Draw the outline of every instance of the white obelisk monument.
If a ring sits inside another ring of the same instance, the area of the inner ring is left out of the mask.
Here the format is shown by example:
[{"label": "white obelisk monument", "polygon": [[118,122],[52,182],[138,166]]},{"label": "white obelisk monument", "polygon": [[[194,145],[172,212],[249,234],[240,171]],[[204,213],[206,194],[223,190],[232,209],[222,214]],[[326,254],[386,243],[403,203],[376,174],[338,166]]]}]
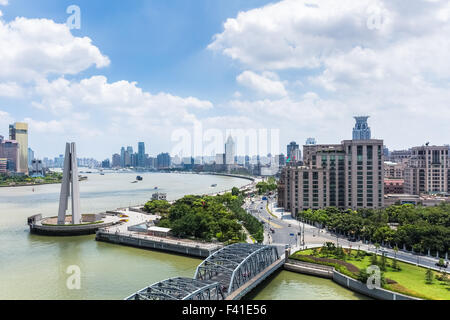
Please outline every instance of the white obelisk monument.
[{"label": "white obelisk monument", "polygon": [[65,223],[66,213],[68,209],[68,199],[71,195],[72,203],[72,224],[81,224],[80,203],[78,173],[76,151],[76,147],[75,143],[67,143],[66,146],[64,165],[63,179],[61,189],[59,208],[58,219],[58,225],[64,225]]}]

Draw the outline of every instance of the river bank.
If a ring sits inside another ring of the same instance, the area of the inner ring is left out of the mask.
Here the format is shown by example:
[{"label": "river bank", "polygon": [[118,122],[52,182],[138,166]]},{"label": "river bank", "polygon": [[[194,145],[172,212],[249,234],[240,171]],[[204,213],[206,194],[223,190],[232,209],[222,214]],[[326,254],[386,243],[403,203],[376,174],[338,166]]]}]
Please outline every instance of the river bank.
[{"label": "river bank", "polygon": [[[29,234],[26,219],[31,215],[41,213],[46,216],[54,216],[58,211],[60,185],[43,185],[35,187],[35,192],[29,187],[0,189],[0,266],[0,300],[31,300],[35,299],[48,300],[111,300],[120,299],[142,288],[143,284],[152,284],[164,279],[181,276],[190,277],[203,259],[149,250],[145,250],[96,241],[94,235],[88,236],[62,238],[44,237]],[[216,184],[223,189],[230,189],[235,186],[241,187],[247,184],[246,180],[222,176],[146,173],[142,174],[144,181],[135,184],[129,183],[135,180],[136,174],[132,173],[108,174],[103,175],[97,174],[88,175],[90,179],[81,185],[81,207],[84,212],[105,212],[112,208],[127,208],[136,203],[145,203],[158,186],[158,192],[167,193],[169,202],[189,194],[202,194],[211,193],[211,185]],[[283,271],[257,290],[255,299],[309,299],[316,300],[339,299],[365,299],[327,280]],[[67,290],[66,281],[70,275],[66,272],[70,266],[79,266],[81,271],[81,290]]]}]

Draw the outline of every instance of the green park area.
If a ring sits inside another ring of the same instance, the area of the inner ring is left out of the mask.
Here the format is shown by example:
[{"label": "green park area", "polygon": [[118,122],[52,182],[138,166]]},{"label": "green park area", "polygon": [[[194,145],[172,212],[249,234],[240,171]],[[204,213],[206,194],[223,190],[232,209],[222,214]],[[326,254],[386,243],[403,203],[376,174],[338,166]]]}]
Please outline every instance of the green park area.
[{"label": "green park area", "polygon": [[450,300],[450,277],[445,271],[441,272],[435,271],[382,256],[354,249],[345,249],[341,247],[337,247],[332,243],[326,243],[323,247],[296,252],[290,258],[296,260],[324,265],[332,266],[339,272],[365,283],[370,275],[366,271],[369,266],[374,265],[378,266],[381,271],[381,285],[385,289],[423,299],[432,300]]},{"label": "green park area", "polygon": [[48,184],[61,183],[62,179],[62,173],[50,173],[43,177],[16,176],[0,175],[0,187],[11,187],[20,186],[37,185]]},{"label": "green park area", "polygon": [[263,241],[263,235],[264,229],[262,224],[255,218],[243,209],[244,197],[237,188],[233,188],[233,192],[215,196],[198,196],[190,195],[186,196],[172,204],[166,201],[156,200],[147,202],[144,209],[148,213],[160,215],[162,217],[158,226],[172,229],[172,234],[180,238],[185,238],[198,239],[208,241],[217,241],[229,244],[239,242],[244,242],[247,238],[244,228],[249,232],[252,238],[259,242]]}]

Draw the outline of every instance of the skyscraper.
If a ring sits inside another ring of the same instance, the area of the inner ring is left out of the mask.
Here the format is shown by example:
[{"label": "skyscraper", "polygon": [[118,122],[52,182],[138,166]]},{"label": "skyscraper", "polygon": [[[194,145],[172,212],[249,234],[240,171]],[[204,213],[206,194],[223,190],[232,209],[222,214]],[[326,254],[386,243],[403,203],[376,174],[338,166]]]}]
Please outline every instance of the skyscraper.
[{"label": "skyscraper", "polygon": [[138,145],[138,153],[137,166],[141,168],[143,168],[146,166],[145,163],[146,158],[145,153],[145,143],[143,142],[139,142]]},{"label": "skyscraper", "polygon": [[126,152],[124,147],[121,148],[120,161],[120,167],[124,168],[125,166],[125,159],[126,155],[125,154]]},{"label": "skyscraper", "polygon": [[357,116],[359,117],[354,117],[356,121],[356,124],[353,130],[353,140],[370,140],[371,138],[371,131],[367,123],[369,116]]},{"label": "skyscraper", "polygon": [[300,161],[301,161],[301,152],[299,146],[296,142],[291,142],[287,147],[287,155],[290,164],[294,164]]},{"label": "skyscraper", "polygon": [[32,163],[34,159],[34,151],[30,148],[28,148],[28,166],[29,168],[32,167]]},{"label": "skyscraper", "polygon": [[10,125],[9,128],[10,140],[16,140],[19,144],[19,167],[18,172],[28,174],[28,123],[21,123],[17,122],[17,123]]},{"label": "skyscraper", "polygon": [[235,144],[231,136],[232,135],[230,135],[225,145],[225,164],[228,165],[234,165],[235,163]]},{"label": "skyscraper", "polygon": [[[19,170],[20,161],[19,152],[19,145],[16,141],[6,140],[3,139],[3,136],[0,136],[0,158],[5,159],[6,159],[6,168],[7,171],[18,172]],[[4,163],[5,161],[4,159],[2,163]]]}]

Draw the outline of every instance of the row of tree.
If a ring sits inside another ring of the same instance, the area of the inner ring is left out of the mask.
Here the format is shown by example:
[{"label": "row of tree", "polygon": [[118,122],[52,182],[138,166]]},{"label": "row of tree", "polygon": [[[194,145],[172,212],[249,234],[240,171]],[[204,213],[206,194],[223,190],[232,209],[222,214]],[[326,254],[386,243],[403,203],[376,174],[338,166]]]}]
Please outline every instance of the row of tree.
[{"label": "row of tree", "polygon": [[263,225],[255,218],[246,212],[242,207],[244,201],[243,195],[233,195],[232,193],[214,196],[196,196],[190,195],[178,200],[171,205],[166,201],[156,200],[150,201],[145,205],[144,210],[150,213],[163,216],[158,226],[171,228],[174,235],[183,238],[195,238],[210,241],[215,239],[221,242],[234,242],[245,241],[246,235],[242,227],[242,224],[257,241],[263,241]]},{"label": "row of tree", "polygon": [[266,194],[269,192],[277,190],[277,183],[275,179],[276,178],[270,177],[267,182],[259,182],[256,186],[257,190],[258,188],[258,192],[261,196],[262,194]]},{"label": "row of tree", "polygon": [[368,240],[374,243],[387,244],[401,248],[404,246],[417,252],[426,252],[430,249],[433,253],[438,252],[443,253],[448,252],[450,245],[450,204],[444,203],[438,206],[432,207],[413,206],[408,204],[404,205],[395,205],[384,209],[374,210],[370,209],[352,210],[341,210],[332,207],[318,210],[306,210],[298,215],[303,219],[318,224],[340,234],[344,234],[353,238]]}]

